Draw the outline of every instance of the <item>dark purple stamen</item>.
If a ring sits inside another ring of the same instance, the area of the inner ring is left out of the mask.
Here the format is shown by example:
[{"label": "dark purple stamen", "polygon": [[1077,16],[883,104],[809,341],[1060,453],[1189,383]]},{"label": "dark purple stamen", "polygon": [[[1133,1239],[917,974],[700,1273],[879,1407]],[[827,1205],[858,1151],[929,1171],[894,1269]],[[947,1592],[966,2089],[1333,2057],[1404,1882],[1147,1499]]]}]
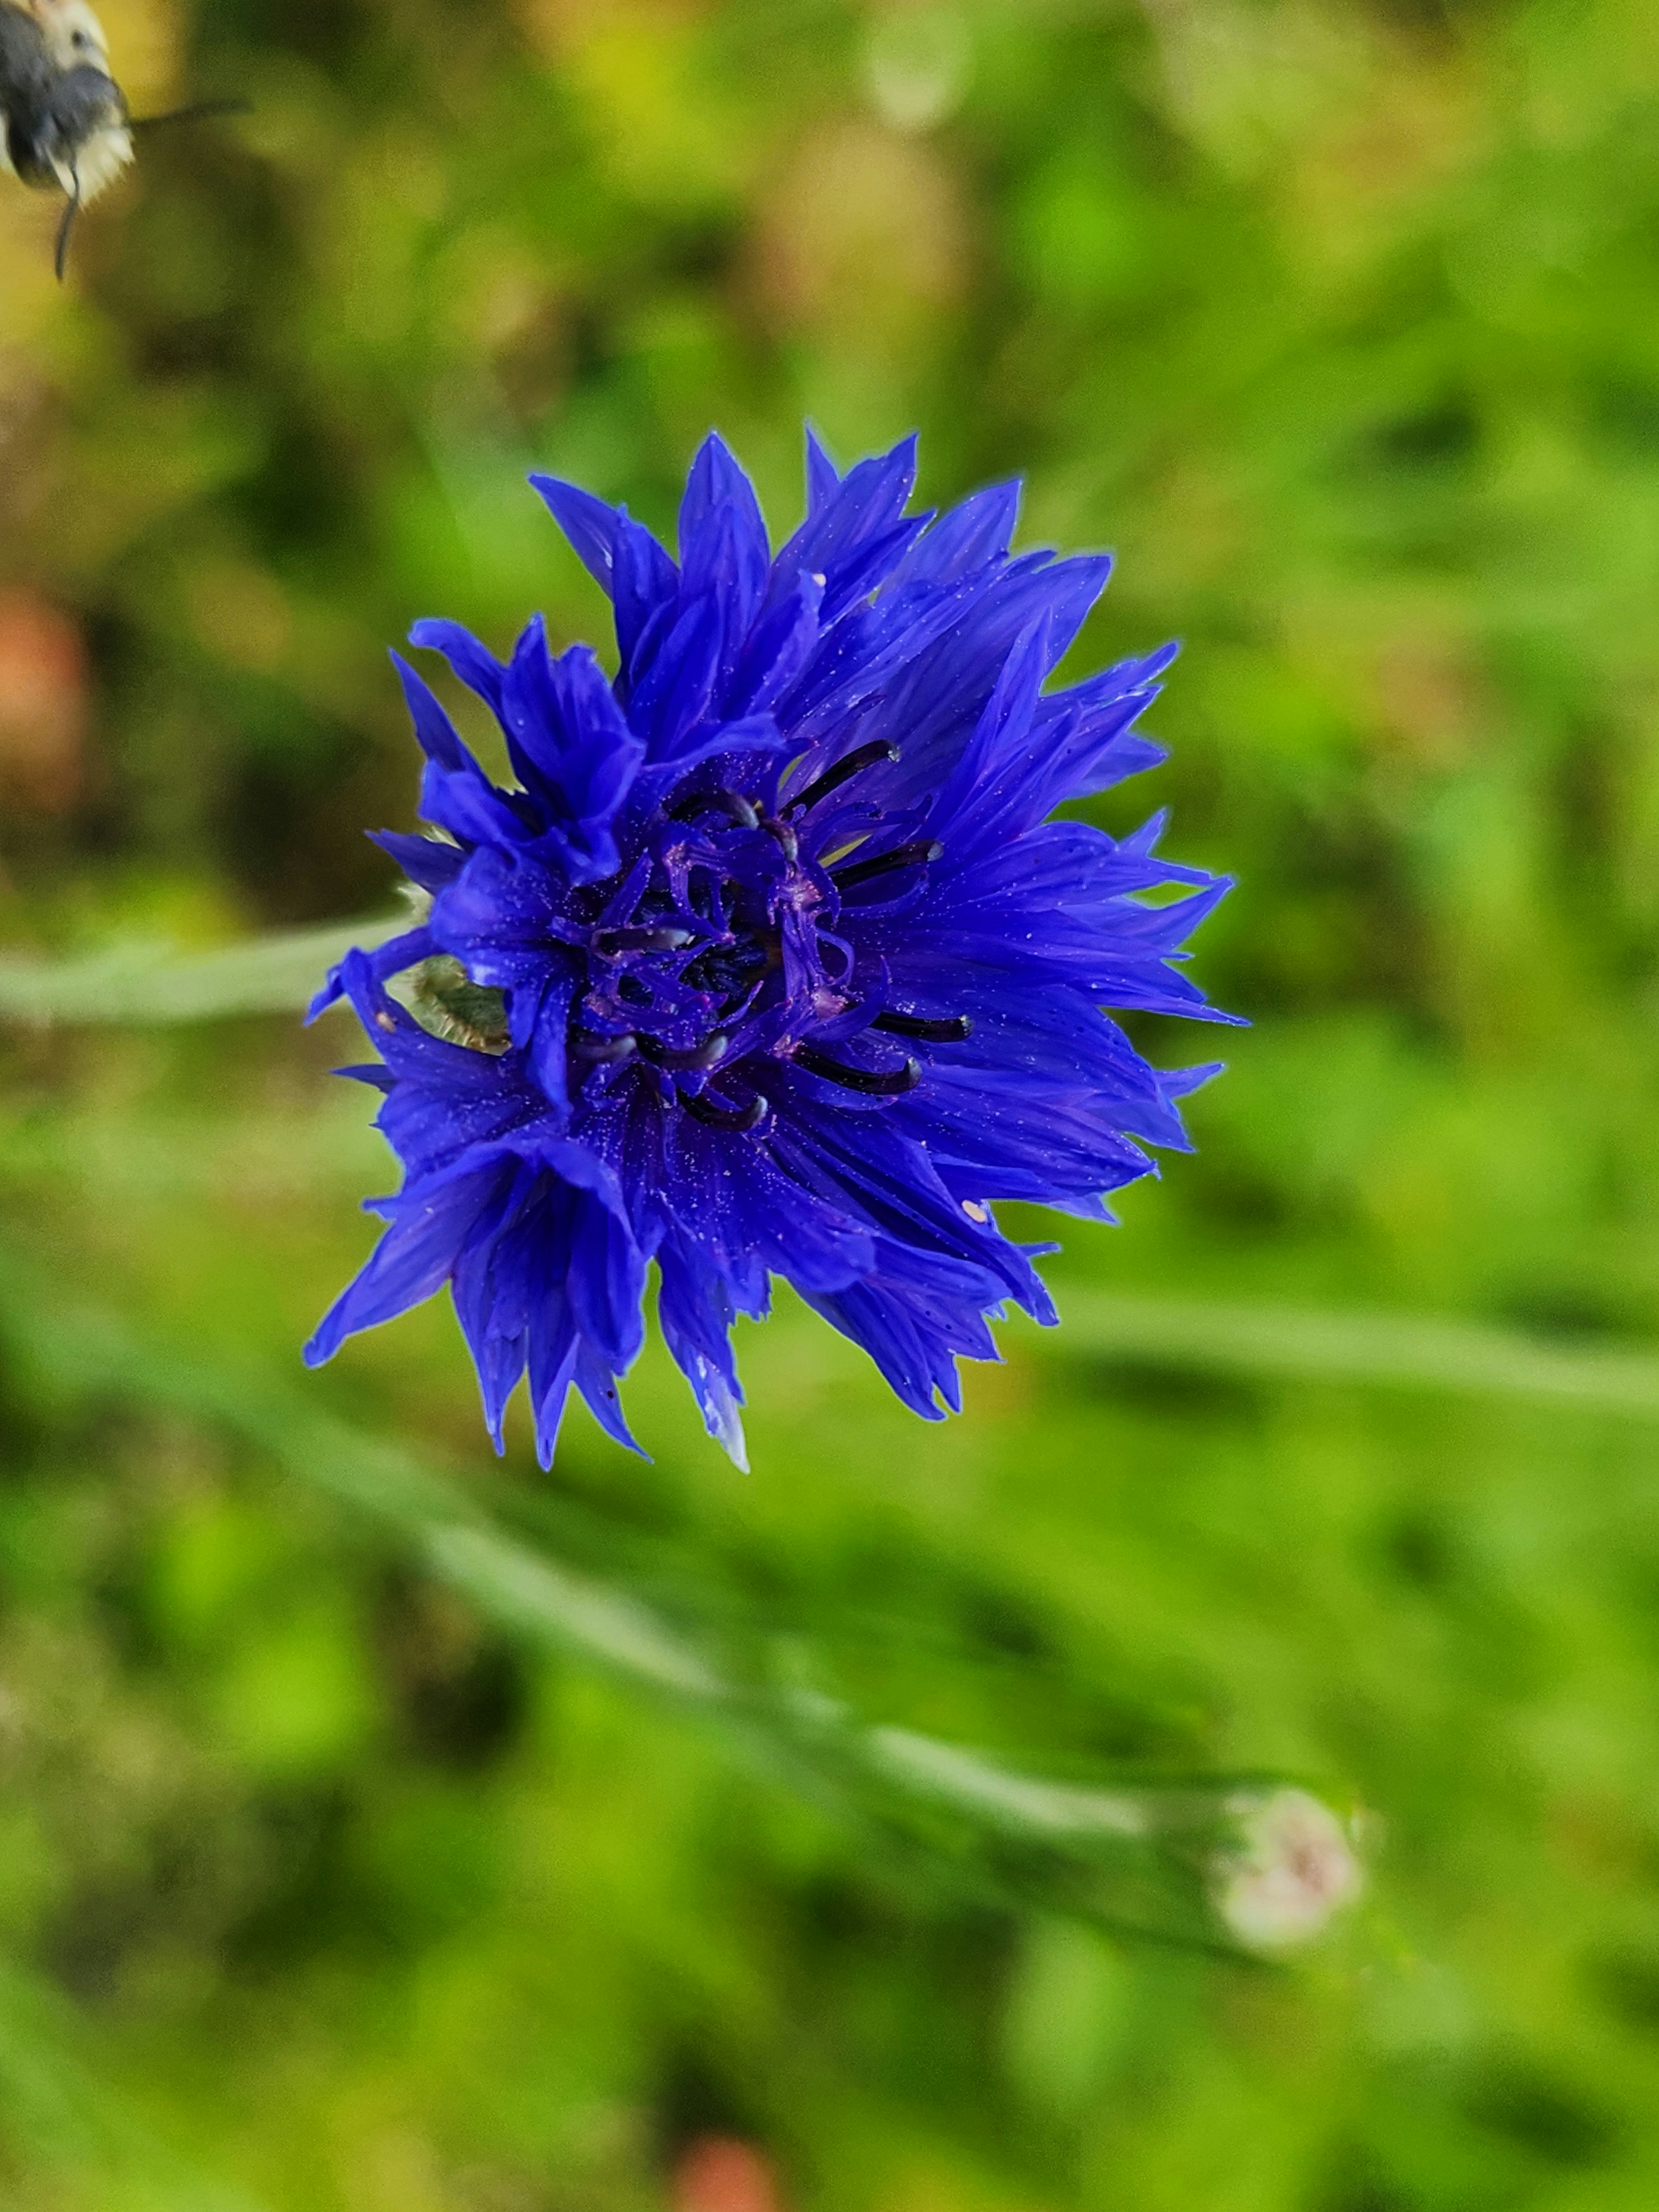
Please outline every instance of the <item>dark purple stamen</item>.
[{"label": "dark purple stamen", "polygon": [[775,817],[766,817],[759,823],[780,845],[789,865],[793,866],[799,858],[798,843],[794,829],[788,823]]},{"label": "dark purple stamen", "polygon": [[830,871],[837,888],[842,890],[889,872],[934,862],[941,857],[945,848],[936,840],[918,840],[899,846],[872,858]]},{"label": "dark purple stamen", "polygon": [[843,757],[787,803],[787,811],[805,811],[866,769],[881,762],[896,763],[900,757],[899,747],[885,740],[873,740]]},{"label": "dark purple stamen", "polygon": [[711,807],[721,809],[741,827],[752,829],[759,825],[760,817],[751,801],[739,793],[724,788],[713,792],[700,792],[678,802],[671,811],[671,819],[689,820],[697,813]]},{"label": "dark purple stamen", "polygon": [[910,1091],[920,1081],[922,1071],[920,1063],[913,1058],[908,1059],[898,1068],[889,1070],[870,1070],[848,1066],[809,1045],[797,1045],[793,1056],[797,1064],[822,1079],[853,1091],[877,1096],[896,1096]]},{"label": "dark purple stamen", "polygon": [[593,951],[602,958],[611,958],[625,953],[678,951],[694,941],[693,933],[684,929],[664,927],[618,927],[596,931],[592,941]]},{"label": "dark purple stamen", "polygon": [[879,1030],[925,1042],[940,1043],[964,1041],[971,1033],[973,1025],[970,1018],[963,1016],[935,1019],[887,1011],[873,1018],[872,1026]]},{"label": "dark purple stamen", "polygon": [[728,1049],[730,1039],[724,1032],[714,1032],[696,1047],[687,1050],[677,1050],[665,1048],[644,1035],[639,1038],[639,1047],[642,1055],[655,1065],[669,1070],[690,1070],[708,1069],[716,1065]]},{"label": "dark purple stamen", "polygon": [[622,1061],[632,1057],[638,1048],[638,1040],[633,1033],[628,1033],[614,1037],[605,1037],[578,1030],[571,1040],[574,1049],[584,1058],[597,1064]]},{"label": "dark purple stamen", "polygon": [[693,1095],[681,1093],[678,1101],[691,1117],[710,1127],[742,1133],[755,1130],[766,1117],[769,1109],[767,1099],[757,1094],[744,1108],[724,1106],[705,1094]]}]

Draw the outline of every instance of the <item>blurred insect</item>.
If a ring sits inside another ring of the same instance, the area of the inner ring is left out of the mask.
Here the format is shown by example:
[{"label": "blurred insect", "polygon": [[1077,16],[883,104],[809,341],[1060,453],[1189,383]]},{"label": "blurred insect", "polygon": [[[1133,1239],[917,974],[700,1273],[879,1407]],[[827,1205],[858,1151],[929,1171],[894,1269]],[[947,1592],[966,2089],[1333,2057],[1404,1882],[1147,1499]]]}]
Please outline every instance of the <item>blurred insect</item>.
[{"label": "blurred insect", "polygon": [[245,110],[244,101],[208,101],[151,118],[133,118],[110,70],[106,40],[101,25],[86,0],[0,0],[0,168],[32,188],[63,191],[67,202],[57,238],[54,266],[62,281],[71,231],[77,212],[113,181],[134,158],[134,135],[165,125]]}]

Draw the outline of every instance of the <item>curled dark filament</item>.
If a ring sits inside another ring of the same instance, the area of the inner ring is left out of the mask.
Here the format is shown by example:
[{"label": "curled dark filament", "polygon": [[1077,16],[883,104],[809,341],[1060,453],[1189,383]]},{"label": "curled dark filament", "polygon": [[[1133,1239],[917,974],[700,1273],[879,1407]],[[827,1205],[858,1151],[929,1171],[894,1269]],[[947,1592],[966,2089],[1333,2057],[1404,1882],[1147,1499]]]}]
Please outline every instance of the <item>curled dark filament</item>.
[{"label": "curled dark filament", "polygon": [[584,1059],[595,1063],[617,1062],[631,1058],[638,1049],[638,1039],[633,1033],[628,1033],[614,1037],[605,1037],[579,1030],[573,1039],[573,1047]]},{"label": "curled dark filament", "polygon": [[672,818],[688,821],[700,812],[712,807],[722,810],[738,825],[750,829],[759,826],[760,817],[751,801],[739,793],[724,788],[713,792],[699,792],[678,802],[672,810]]},{"label": "curled dark filament", "polygon": [[628,953],[671,951],[679,950],[693,942],[693,933],[673,927],[629,927],[604,929],[594,933],[592,947],[599,957],[608,958]]},{"label": "curled dark filament", "polygon": [[727,1050],[730,1040],[723,1032],[714,1032],[692,1048],[678,1050],[665,1048],[648,1037],[640,1036],[639,1044],[642,1055],[655,1065],[669,1070],[705,1070],[716,1065]]},{"label": "curled dark filament", "polygon": [[755,1130],[765,1118],[769,1110],[767,1100],[757,1093],[744,1108],[726,1106],[704,1094],[692,1095],[681,1093],[678,1101],[692,1118],[712,1128],[743,1133]]},{"label": "curled dark filament", "polygon": [[805,811],[867,768],[882,762],[896,762],[901,757],[897,746],[886,740],[873,740],[844,756],[787,803],[787,811]]},{"label": "curled dark filament", "polygon": [[847,1089],[874,1096],[896,1096],[910,1091],[920,1081],[922,1071],[919,1061],[908,1057],[899,1067],[888,1070],[870,1070],[845,1065],[810,1045],[797,1045],[793,1056],[797,1065],[825,1080]]},{"label": "curled dark filament", "polygon": [[842,890],[892,871],[925,865],[940,859],[945,848],[937,840],[918,840],[895,848],[870,859],[855,861],[830,872],[837,888]]},{"label": "curled dark filament", "polygon": [[972,1032],[972,1020],[966,1015],[937,1019],[886,1011],[874,1018],[871,1025],[876,1030],[928,1042],[942,1043],[964,1041]]}]

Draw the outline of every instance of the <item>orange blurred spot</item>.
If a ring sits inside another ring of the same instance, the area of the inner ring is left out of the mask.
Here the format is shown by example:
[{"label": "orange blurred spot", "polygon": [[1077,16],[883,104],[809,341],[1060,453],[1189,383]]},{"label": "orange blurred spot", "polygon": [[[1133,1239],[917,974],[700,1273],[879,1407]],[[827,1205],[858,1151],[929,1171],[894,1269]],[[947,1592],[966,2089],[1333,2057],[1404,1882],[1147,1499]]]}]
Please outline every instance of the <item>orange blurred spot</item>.
[{"label": "orange blurred spot", "polygon": [[37,813],[64,813],[75,805],[83,787],[90,673],[80,631],[70,619],[29,590],[0,591],[0,791],[10,803]]},{"label": "orange blurred spot", "polygon": [[1482,726],[1491,723],[1480,675],[1471,652],[1456,640],[1407,635],[1392,641],[1378,658],[1374,688],[1386,740],[1394,750],[1417,765],[1431,769],[1454,768],[1474,749]]},{"label": "orange blurred spot", "polygon": [[645,33],[683,21],[697,20],[711,13],[710,0],[518,0],[518,14],[534,42],[548,55],[567,56],[594,37],[619,27]]},{"label": "orange blurred spot", "polygon": [[763,313],[784,331],[803,328],[864,349],[907,349],[959,297],[968,280],[969,223],[956,174],[931,147],[860,122],[845,121],[805,137],[769,193],[750,251],[754,280]]},{"label": "orange blurred spot", "polygon": [[696,2138],[682,2154],[672,2176],[672,2203],[675,2212],[781,2212],[781,2201],[773,2167],[761,2151],[734,2138],[712,2135]]}]

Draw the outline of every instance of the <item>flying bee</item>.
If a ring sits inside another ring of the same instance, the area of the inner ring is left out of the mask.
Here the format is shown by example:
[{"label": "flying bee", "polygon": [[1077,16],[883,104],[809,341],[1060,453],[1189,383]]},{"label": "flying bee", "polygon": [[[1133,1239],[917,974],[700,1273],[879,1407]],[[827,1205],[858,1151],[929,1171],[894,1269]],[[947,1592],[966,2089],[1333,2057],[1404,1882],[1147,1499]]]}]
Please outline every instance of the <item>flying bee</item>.
[{"label": "flying bee", "polygon": [[0,167],[32,188],[62,191],[67,200],[54,252],[56,274],[63,278],[72,226],[79,210],[107,187],[133,160],[135,134],[164,125],[242,110],[242,101],[210,101],[148,118],[133,118],[111,70],[105,33],[88,0],[0,0]]}]

